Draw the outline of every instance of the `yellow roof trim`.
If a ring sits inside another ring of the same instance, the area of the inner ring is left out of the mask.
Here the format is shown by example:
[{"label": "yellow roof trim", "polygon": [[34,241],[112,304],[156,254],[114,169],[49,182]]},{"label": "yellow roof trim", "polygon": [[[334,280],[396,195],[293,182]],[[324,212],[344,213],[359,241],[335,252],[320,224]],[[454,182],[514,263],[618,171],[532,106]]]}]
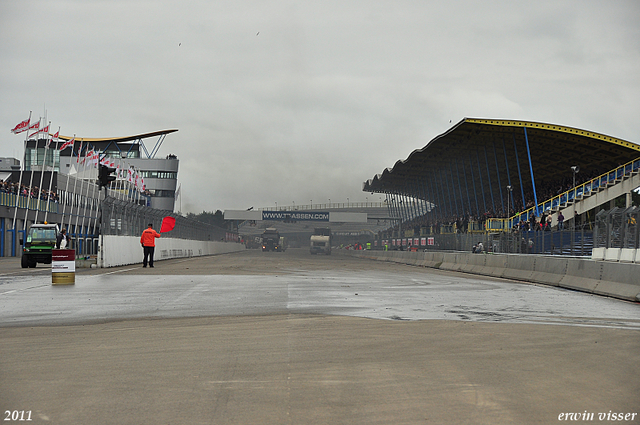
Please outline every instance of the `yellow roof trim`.
[{"label": "yellow roof trim", "polygon": [[523,127],[547,130],[561,132],[590,138],[608,142],[638,151],[640,151],[640,145],[620,139],[589,131],[564,126],[530,121],[507,120],[491,119],[465,118],[464,122],[476,123],[479,124],[512,127]]}]

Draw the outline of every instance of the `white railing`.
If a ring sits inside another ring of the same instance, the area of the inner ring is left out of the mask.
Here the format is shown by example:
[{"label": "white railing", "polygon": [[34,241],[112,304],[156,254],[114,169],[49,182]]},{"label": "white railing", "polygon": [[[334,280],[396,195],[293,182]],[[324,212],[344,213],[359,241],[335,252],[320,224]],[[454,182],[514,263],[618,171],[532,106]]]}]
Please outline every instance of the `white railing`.
[{"label": "white railing", "polygon": [[292,205],[282,206],[275,205],[271,207],[266,207],[258,208],[259,211],[294,211],[315,210],[338,209],[351,209],[374,208],[387,208],[387,202],[346,202],[344,203],[315,203],[304,205],[300,205],[296,204]]}]

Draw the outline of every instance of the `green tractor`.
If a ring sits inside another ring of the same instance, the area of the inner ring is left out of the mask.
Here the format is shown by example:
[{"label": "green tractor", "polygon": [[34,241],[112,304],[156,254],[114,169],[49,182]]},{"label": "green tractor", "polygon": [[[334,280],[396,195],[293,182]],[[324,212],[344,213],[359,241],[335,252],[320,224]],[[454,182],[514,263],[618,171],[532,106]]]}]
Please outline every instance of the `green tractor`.
[{"label": "green tractor", "polygon": [[33,224],[30,228],[26,237],[26,241],[20,240],[21,245],[23,245],[23,252],[21,260],[21,264],[22,268],[35,268],[37,263],[51,264],[52,260],[52,251],[55,247],[59,229],[56,224]]}]

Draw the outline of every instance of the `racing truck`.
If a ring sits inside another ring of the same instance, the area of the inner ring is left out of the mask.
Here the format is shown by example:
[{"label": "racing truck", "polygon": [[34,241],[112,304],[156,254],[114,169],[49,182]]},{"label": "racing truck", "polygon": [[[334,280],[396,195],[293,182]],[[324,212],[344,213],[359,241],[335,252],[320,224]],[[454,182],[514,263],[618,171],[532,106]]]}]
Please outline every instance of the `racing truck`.
[{"label": "racing truck", "polygon": [[262,235],[262,251],[282,251],[282,247],[280,243],[281,239],[279,233],[276,228],[266,228],[264,233]]},{"label": "racing truck", "polygon": [[57,224],[32,224],[26,236],[26,241],[20,240],[23,250],[21,261],[22,268],[35,268],[37,263],[52,264],[52,251],[56,244],[56,240],[59,230]]},{"label": "racing truck", "polygon": [[313,234],[310,239],[310,250],[311,254],[315,254],[319,253],[329,255],[331,254],[331,230],[328,228],[315,228]]}]

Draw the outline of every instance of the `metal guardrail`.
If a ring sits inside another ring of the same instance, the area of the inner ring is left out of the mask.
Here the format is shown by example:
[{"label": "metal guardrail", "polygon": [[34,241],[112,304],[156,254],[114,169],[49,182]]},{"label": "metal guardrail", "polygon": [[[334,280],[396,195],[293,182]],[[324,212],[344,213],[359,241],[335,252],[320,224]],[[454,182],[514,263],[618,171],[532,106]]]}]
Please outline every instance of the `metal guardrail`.
[{"label": "metal guardrail", "polygon": [[[8,207],[16,207],[16,198],[18,198],[18,208],[27,208],[34,211],[38,209],[38,199],[21,195],[19,196],[12,193],[0,192],[0,205]],[[50,213],[57,213],[59,204],[56,202],[44,200],[41,199],[39,211],[44,212],[48,211]]]},{"label": "metal guardrail", "polygon": [[387,208],[387,202],[348,202],[346,203],[316,203],[296,205],[265,207],[257,208],[258,211],[298,211],[313,210],[336,209],[368,208]]},{"label": "metal guardrail", "polygon": [[[386,238],[389,250],[398,249],[410,250],[461,251],[472,252],[473,247],[480,242],[484,245],[483,252],[491,253],[532,254],[557,255],[586,256],[591,255],[594,244],[594,232],[585,228],[560,231],[528,231],[485,233],[448,233],[400,238]],[[384,243],[380,240],[376,249],[383,249]]]}]

